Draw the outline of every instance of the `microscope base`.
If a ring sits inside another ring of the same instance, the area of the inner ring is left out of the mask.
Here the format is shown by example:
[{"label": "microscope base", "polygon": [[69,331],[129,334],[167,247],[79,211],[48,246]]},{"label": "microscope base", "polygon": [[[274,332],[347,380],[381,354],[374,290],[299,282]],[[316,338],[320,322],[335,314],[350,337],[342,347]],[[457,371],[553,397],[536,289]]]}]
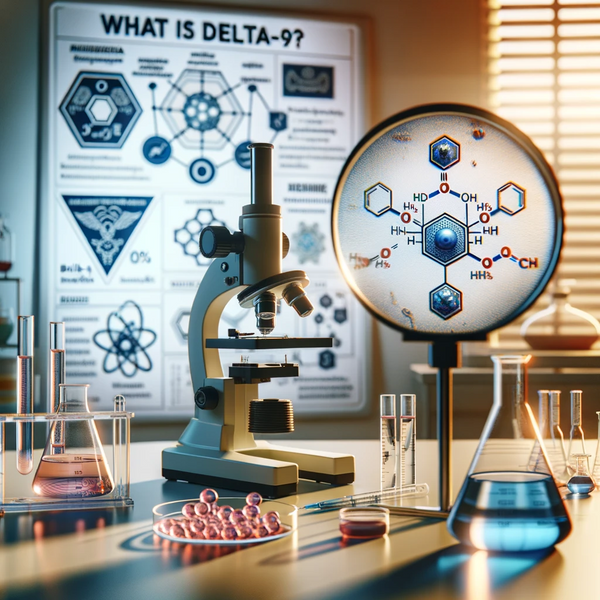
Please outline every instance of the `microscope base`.
[{"label": "microscope base", "polygon": [[297,494],[298,468],[296,464],[264,458],[247,456],[241,452],[229,451],[222,452],[209,449],[185,446],[181,445],[163,450],[162,457],[162,474],[166,479],[186,481],[203,485],[246,492],[257,491],[264,497],[277,498]]},{"label": "microscope base", "polygon": [[350,455],[304,450],[272,445],[259,440],[256,447],[235,451],[222,451],[179,445],[164,450],[162,454],[162,474],[166,479],[181,480],[208,486],[249,492],[256,491],[266,497],[277,498],[297,494],[298,476],[307,479],[339,485],[347,484],[354,481],[354,457]]},{"label": "microscope base", "polygon": [[300,478],[337,485],[345,485],[353,482],[355,477],[355,463],[354,456],[315,450],[305,450],[284,446],[273,445],[265,441],[256,441],[256,447],[238,451],[255,457],[287,461],[297,464]]}]

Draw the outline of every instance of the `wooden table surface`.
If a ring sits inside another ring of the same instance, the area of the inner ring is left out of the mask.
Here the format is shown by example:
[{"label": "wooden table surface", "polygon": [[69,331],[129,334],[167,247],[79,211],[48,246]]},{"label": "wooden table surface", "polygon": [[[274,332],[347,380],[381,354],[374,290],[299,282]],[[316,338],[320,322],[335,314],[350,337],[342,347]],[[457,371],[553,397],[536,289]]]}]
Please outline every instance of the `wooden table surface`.
[{"label": "wooden table surface", "polygon": [[[87,600],[149,599],[272,600],[302,599],[359,600],[402,598],[487,600],[508,599],[600,598],[600,495],[597,491],[588,498],[566,501],[575,527],[569,538],[545,555],[493,555],[461,546],[447,533],[444,521],[391,517],[390,534],[380,539],[345,543],[340,536],[337,511],[318,514],[299,514],[297,531],[289,537],[246,548],[184,545],[165,542],[152,533],[151,508],[159,502],[197,496],[201,486],[164,481],[160,476],[160,451],[170,442],[138,443],[132,446],[132,495],[136,506],[127,510],[68,511],[60,513],[10,514],[0,519],[0,599],[80,598]],[[313,501],[377,489],[379,474],[379,442],[378,441],[296,441],[289,446],[353,453],[357,460],[357,479],[354,485],[335,488],[303,481],[298,494],[285,500],[300,506]],[[413,501],[416,505],[436,504],[436,442],[421,440],[418,444],[418,479],[431,485],[430,497]],[[458,491],[476,445],[473,441],[456,441],[454,445],[454,492]]]}]

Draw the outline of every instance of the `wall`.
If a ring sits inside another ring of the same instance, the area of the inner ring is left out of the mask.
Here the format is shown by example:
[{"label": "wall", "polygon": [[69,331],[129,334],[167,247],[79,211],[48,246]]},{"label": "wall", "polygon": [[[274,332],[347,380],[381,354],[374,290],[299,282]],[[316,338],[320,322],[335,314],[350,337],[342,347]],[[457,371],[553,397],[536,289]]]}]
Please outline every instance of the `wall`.
[{"label": "wall", "polygon": [[[484,106],[484,0],[462,0],[458,3],[441,0],[418,2],[407,0],[346,0],[342,2],[334,0],[224,0],[211,5],[221,7],[241,7],[256,10],[275,10],[338,17],[353,16],[366,25],[369,57],[366,69],[370,90],[369,126],[411,105],[434,102],[459,102]],[[5,58],[0,63],[0,130],[3,142],[0,146],[0,213],[8,215],[10,225],[18,240],[18,251],[12,275],[24,279],[23,312],[32,311],[34,294],[34,254],[36,186],[38,60],[38,29],[41,10],[36,0],[0,0],[0,55]],[[375,400],[381,392],[408,393],[418,388],[411,378],[409,364],[427,361],[426,344],[405,344],[398,333],[376,323],[373,334],[374,379],[373,394],[373,411],[369,417],[322,422],[304,421],[297,423],[295,436],[305,438],[378,437],[378,404]],[[136,437],[175,437],[180,427],[146,427],[137,430]],[[179,4],[200,4],[196,2],[179,2]]]}]

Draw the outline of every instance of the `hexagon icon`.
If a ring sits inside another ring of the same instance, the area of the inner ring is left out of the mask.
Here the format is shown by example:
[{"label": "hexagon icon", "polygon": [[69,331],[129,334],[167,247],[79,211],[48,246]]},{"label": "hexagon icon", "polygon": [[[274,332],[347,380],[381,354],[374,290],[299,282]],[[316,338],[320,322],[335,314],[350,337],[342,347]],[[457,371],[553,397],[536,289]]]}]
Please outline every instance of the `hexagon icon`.
[{"label": "hexagon icon", "polygon": [[60,111],[80,146],[86,148],[121,148],[139,117],[142,109],[122,74],[108,73],[80,72],[60,105]]},{"label": "hexagon icon", "polygon": [[226,81],[222,72],[193,69],[185,69],[171,86],[160,107],[160,111],[173,134],[185,148],[197,150],[199,148],[214,150],[222,149],[231,139],[244,117],[242,108],[233,90]]},{"label": "hexagon icon", "polygon": [[423,231],[423,238],[422,253],[430,258],[443,265],[447,265],[461,258],[467,254],[467,229],[465,225],[450,215],[445,213],[426,224]]},{"label": "hexagon icon", "polygon": [[175,321],[175,325],[176,329],[183,341],[187,341],[188,337],[189,326],[190,314],[191,314],[189,310],[181,310],[178,314]]},{"label": "hexagon icon", "polygon": [[430,144],[430,162],[443,170],[447,169],[458,163],[460,160],[460,144],[449,137],[444,135]]},{"label": "hexagon icon", "polygon": [[364,205],[367,210],[376,216],[380,216],[389,210],[392,206],[392,190],[379,181],[377,184],[367,189],[364,193]]},{"label": "hexagon icon", "polygon": [[497,194],[498,208],[509,215],[513,215],[522,210],[526,207],[525,200],[525,190],[512,182],[509,182],[497,190]]},{"label": "hexagon icon", "polygon": [[459,313],[462,309],[462,292],[459,290],[447,284],[443,284],[430,292],[430,310],[445,320]]}]

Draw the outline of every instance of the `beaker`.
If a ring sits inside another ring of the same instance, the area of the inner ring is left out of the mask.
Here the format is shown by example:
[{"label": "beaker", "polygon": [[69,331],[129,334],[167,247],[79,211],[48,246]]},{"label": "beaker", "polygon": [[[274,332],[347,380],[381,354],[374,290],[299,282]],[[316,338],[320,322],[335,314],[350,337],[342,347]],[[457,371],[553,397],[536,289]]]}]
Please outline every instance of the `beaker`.
[{"label": "beaker", "polygon": [[75,413],[89,413],[87,398],[88,384],[60,384],[59,389],[60,401],[57,414],[65,416],[64,420],[56,420],[51,428],[45,448],[33,481],[33,490],[37,495],[55,498],[76,499],[101,496],[109,493],[113,490],[114,484],[94,420],[78,419]]},{"label": "beaker", "polygon": [[595,484],[589,472],[589,459],[591,455],[583,454],[574,454],[573,457],[575,460],[575,471],[573,475],[569,480],[567,484],[568,489],[572,494],[583,495],[589,494],[591,492],[595,489]]},{"label": "beaker", "polygon": [[493,404],[466,479],[450,512],[447,524],[450,533],[461,542],[483,550],[511,552],[542,550],[551,547],[566,538],[571,530],[571,522],[551,472],[544,444],[536,421],[527,399],[527,365],[531,357],[527,356],[494,356],[494,391]]}]

